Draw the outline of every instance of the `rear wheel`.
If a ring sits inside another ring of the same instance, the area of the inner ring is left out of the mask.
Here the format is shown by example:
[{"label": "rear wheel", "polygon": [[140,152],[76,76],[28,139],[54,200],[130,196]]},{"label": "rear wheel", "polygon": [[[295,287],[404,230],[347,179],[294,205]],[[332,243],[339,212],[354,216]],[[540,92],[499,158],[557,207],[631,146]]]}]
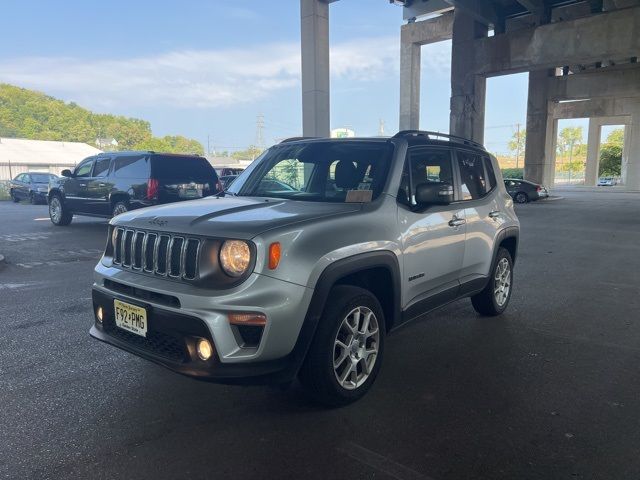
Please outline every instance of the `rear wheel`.
[{"label": "rear wheel", "polygon": [[70,224],[74,215],[72,213],[64,203],[59,195],[55,195],[50,198],[49,204],[49,213],[51,221],[54,225],[59,226],[66,226]]},{"label": "rear wheel", "polygon": [[513,277],[513,265],[511,256],[508,250],[500,246],[492,268],[489,281],[483,291],[472,297],[472,303],[475,310],[482,315],[493,316],[497,316],[504,312],[509,302],[512,293]]},{"label": "rear wheel", "polygon": [[341,406],[356,401],[364,395],[375,381],[381,365],[384,349],[385,322],[381,306],[375,296],[365,289],[351,286],[337,286],[332,289],[329,295],[329,301],[321,318],[312,343],[299,375],[301,382],[314,400],[329,406]]},{"label": "rear wheel", "polygon": [[15,203],[19,203],[20,200],[17,197],[13,189],[11,190],[10,191],[10,196],[13,202]]},{"label": "rear wheel", "polygon": [[523,192],[518,192],[515,197],[516,204],[517,203],[521,203],[519,204],[527,203],[529,202],[529,198],[527,194]]},{"label": "rear wheel", "polygon": [[112,212],[112,216],[114,217],[123,213],[125,213],[130,210],[129,209],[127,203],[122,201],[117,201],[114,205]]}]

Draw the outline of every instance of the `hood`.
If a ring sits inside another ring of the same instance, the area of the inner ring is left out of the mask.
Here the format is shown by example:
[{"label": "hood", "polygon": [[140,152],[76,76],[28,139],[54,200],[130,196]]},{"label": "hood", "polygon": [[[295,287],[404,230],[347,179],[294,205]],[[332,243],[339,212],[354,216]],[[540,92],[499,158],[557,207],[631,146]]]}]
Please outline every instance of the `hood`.
[{"label": "hood", "polygon": [[251,197],[228,197],[213,197],[146,208],[125,213],[113,218],[112,224],[121,225],[148,230],[227,238],[250,239],[265,231],[308,220],[337,215],[349,214],[361,210],[361,205],[356,203],[333,203],[311,202]]}]

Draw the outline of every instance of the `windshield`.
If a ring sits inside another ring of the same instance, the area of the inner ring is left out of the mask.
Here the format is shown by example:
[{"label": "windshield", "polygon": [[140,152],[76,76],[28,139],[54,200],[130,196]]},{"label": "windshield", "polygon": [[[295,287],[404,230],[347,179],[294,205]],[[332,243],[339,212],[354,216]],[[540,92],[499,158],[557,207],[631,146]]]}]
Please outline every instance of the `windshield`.
[{"label": "windshield", "polygon": [[32,173],[30,174],[32,182],[37,183],[47,183],[51,180],[57,178],[53,175],[49,174],[34,174]]},{"label": "windshield", "polygon": [[389,142],[374,141],[316,142],[283,144],[270,148],[238,177],[229,188],[227,192],[240,196],[272,197],[306,201],[335,202],[365,202],[373,200],[378,197],[384,187],[393,151],[393,145]]}]

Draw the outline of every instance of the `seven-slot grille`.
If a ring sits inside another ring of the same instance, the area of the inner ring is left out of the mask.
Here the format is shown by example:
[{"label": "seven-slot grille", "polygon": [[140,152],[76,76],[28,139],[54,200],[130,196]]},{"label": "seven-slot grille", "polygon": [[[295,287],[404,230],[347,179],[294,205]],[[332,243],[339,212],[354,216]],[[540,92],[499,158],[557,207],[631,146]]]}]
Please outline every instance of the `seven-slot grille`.
[{"label": "seven-slot grille", "polygon": [[116,236],[116,240],[113,250],[113,263],[125,269],[135,270],[177,279],[196,280],[198,272],[198,260],[201,243],[200,239],[187,237],[174,234],[154,232],[118,227]]}]

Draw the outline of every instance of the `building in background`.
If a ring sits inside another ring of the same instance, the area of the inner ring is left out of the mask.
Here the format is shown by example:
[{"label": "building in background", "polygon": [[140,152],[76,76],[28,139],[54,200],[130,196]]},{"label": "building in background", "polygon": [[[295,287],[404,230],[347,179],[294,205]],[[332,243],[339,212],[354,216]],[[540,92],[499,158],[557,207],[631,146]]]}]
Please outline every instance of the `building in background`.
[{"label": "building in background", "polygon": [[355,137],[355,131],[351,129],[347,128],[336,128],[331,130],[330,134],[331,138],[351,138]]},{"label": "building in background", "polygon": [[72,169],[79,162],[85,158],[100,153],[100,150],[85,143],[31,140],[24,139],[0,138],[0,181],[14,178],[17,174],[32,171],[47,172],[59,175],[63,169]]},{"label": "building in background", "polygon": [[115,138],[96,138],[95,143],[96,147],[105,151],[113,151],[118,149],[119,144]]}]

